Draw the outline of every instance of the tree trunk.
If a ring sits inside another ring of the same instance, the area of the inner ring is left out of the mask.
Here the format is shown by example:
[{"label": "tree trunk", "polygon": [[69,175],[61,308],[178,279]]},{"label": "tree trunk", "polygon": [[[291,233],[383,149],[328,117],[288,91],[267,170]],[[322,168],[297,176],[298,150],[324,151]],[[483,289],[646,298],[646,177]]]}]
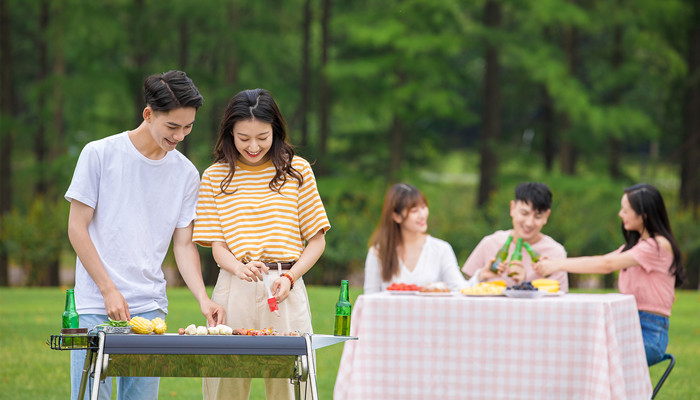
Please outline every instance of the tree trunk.
[{"label": "tree trunk", "polygon": [[[4,217],[11,210],[12,188],[12,170],[11,159],[15,130],[16,104],[13,93],[13,66],[12,47],[9,11],[5,0],[0,0],[0,80],[1,84],[0,93],[0,117],[8,121],[0,131],[0,218]],[[9,286],[9,259],[4,245],[0,245],[0,286]]]},{"label": "tree trunk", "polygon": [[[700,0],[694,0],[693,9],[692,25],[688,33],[688,51],[687,55],[688,77],[684,102],[684,137],[681,160],[681,204],[692,209],[693,217],[696,222],[700,219],[700,114],[700,66]],[[694,289],[700,288],[699,276],[700,266],[700,261],[696,255],[700,255],[700,250],[696,250],[694,257],[691,253],[687,259],[687,281],[683,287]]]},{"label": "tree trunk", "polygon": [[318,175],[324,175],[328,172],[327,159],[327,144],[330,126],[329,121],[330,115],[330,89],[326,70],[328,62],[328,56],[330,45],[330,31],[331,9],[332,5],[331,0],[323,0],[321,24],[322,36],[319,90],[319,152]]},{"label": "tree trunk", "polygon": [[[572,175],[576,175],[576,167],[578,152],[576,145],[573,140],[572,124],[568,114],[564,113],[561,116],[560,130],[561,132],[561,145],[560,149],[561,169],[564,174]],[[564,35],[563,42],[563,47],[569,66],[570,76],[575,79],[577,75],[577,69],[579,64],[578,55],[578,31],[574,28],[567,28]]]},{"label": "tree trunk", "polygon": [[388,182],[395,182],[399,175],[399,173],[403,160],[404,136],[405,134],[402,120],[395,112],[390,130],[390,163],[387,176]]},{"label": "tree trunk", "polygon": [[[620,140],[612,135],[609,140],[609,173],[612,178],[618,179],[622,176],[621,169],[621,149]],[[623,56],[622,39],[623,33],[622,26],[618,25],[614,28],[613,41],[612,66],[613,70],[617,72],[622,64]],[[614,88],[612,95],[611,104],[614,107],[619,106],[621,99],[621,89],[619,85]],[[607,287],[608,280],[605,281]]]},{"label": "tree trunk", "polygon": [[[483,106],[480,153],[480,182],[477,201],[477,206],[481,207],[487,204],[491,193],[495,188],[495,180],[497,175],[498,163],[497,151],[500,134],[500,68],[498,46],[492,43],[486,37],[486,62],[484,76],[484,83],[482,96],[483,100]],[[492,30],[499,27],[501,23],[501,6],[499,1],[491,0],[486,2],[483,19],[485,26]]]},{"label": "tree trunk", "polygon": [[[180,19],[179,28],[179,62],[178,69],[185,71],[187,71],[188,62],[189,56],[189,41],[188,20],[187,16]],[[190,140],[183,140],[178,150],[186,157],[188,156],[190,147]],[[177,273],[176,276],[180,276]]]},{"label": "tree trunk", "polygon": [[37,173],[35,185],[35,196],[40,197],[45,195],[47,190],[46,175],[46,128],[47,122],[45,118],[46,98],[46,93],[45,86],[49,76],[48,49],[48,45],[47,41],[49,37],[48,29],[49,25],[50,4],[48,0],[42,0],[40,4],[39,27],[38,41],[37,45],[39,65],[39,74],[36,79],[42,87],[37,98],[37,129],[34,138],[34,150],[35,160],[37,164]]},{"label": "tree trunk", "polygon": [[694,24],[688,32],[688,45],[687,62],[689,79],[686,85],[684,108],[684,136],[681,161],[681,200],[684,206],[694,209],[694,217],[698,219],[698,213],[700,209],[700,102],[700,21],[700,1],[694,1]]},{"label": "tree trunk", "polygon": [[134,104],[134,127],[139,126],[143,121],[142,111],[145,106],[143,96],[143,84],[147,75],[144,70],[148,59],[148,47],[147,38],[154,34],[151,32],[146,32],[146,22],[149,17],[144,0],[134,0],[132,16],[130,20],[132,24],[129,30],[131,33],[130,40],[133,51],[131,58],[133,66],[131,72],[132,78],[130,84],[132,88],[132,96]]},{"label": "tree trunk", "polygon": [[543,146],[543,153],[546,172],[551,172],[553,167],[556,150],[554,139],[554,133],[555,129],[554,124],[554,110],[552,100],[546,87],[544,87],[543,90],[541,104],[542,112]]},{"label": "tree trunk", "polygon": [[301,90],[300,107],[299,113],[300,117],[300,126],[301,134],[300,145],[303,149],[308,143],[308,114],[310,107],[310,99],[311,95],[310,82],[310,43],[311,21],[312,17],[311,12],[311,0],[304,0],[302,29],[303,33],[302,46]]}]

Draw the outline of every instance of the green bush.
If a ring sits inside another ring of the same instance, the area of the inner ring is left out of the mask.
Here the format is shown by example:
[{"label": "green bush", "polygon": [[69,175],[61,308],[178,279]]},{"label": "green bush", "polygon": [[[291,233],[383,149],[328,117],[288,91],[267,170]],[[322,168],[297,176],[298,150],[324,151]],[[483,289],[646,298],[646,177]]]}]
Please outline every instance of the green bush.
[{"label": "green bush", "polygon": [[39,285],[46,281],[49,265],[58,261],[63,251],[70,245],[66,234],[68,210],[67,203],[62,199],[52,202],[42,197],[36,197],[26,211],[15,208],[1,219],[0,241],[10,260],[22,267],[25,273],[27,285]]}]

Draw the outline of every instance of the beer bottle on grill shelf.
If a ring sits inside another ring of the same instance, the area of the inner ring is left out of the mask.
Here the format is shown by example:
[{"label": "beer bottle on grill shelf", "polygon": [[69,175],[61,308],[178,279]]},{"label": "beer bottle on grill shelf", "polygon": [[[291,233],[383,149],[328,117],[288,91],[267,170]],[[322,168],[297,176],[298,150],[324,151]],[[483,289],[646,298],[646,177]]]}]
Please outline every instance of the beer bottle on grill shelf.
[{"label": "beer bottle on grill shelf", "polygon": [[[66,300],[65,309],[62,316],[62,332],[61,330],[62,336],[65,329],[74,329],[79,327],[78,313],[77,313],[75,304],[74,289],[66,289]],[[62,347],[71,348],[74,344],[74,338],[70,337],[62,337]]]},{"label": "beer bottle on grill shelf", "polygon": [[507,259],[508,255],[509,247],[512,241],[512,235],[509,235],[505,243],[501,249],[497,253],[495,260],[490,268],[491,272],[497,273],[498,268],[499,264]]},{"label": "beer bottle on grill shelf", "polygon": [[66,329],[67,328],[74,329],[79,327],[79,319],[75,304],[74,289],[66,289],[66,300],[65,309],[62,316],[62,328]]},{"label": "beer bottle on grill shelf", "polygon": [[[514,261],[521,261],[522,259],[522,248],[523,240],[522,238],[518,238],[513,254],[512,253],[509,263],[509,267],[513,262]],[[509,274],[509,276],[513,276],[515,274]]]},{"label": "beer bottle on grill shelf", "polygon": [[341,288],[338,302],[336,303],[335,320],[334,335],[339,336],[349,336],[350,332],[351,310],[351,305],[349,298],[348,280],[341,280]]},{"label": "beer bottle on grill shelf", "polygon": [[534,250],[530,244],[526,242],[523,242],[523,245],[526,250],[530,256],[532,260],[533,264],[538,262],[540,258],[540,254]]}]

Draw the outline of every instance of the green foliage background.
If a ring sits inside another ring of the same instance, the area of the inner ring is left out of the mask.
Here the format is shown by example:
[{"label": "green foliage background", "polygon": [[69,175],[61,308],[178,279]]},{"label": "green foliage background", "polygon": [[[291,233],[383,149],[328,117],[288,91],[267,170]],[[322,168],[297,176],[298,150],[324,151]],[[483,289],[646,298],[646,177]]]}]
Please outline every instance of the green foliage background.
[{"label": "green foliage background", "polygon": [[[48,267],[59,257],[63,268],[72,268],[72,253],[65,234],[68,207],[63,198],[80,151],[87,142],[136,127],[142,109],[141,84],[147,75],[172,69],[186,70],[205,97],[192,134],[179,147],[202,172],[211,162],[220,117],[228,100],[240,90],[262,86],[272,92],[288,121],[290,138],[298,154],[314,162],[319,188],[333,226],[320,266],[308,275],[310,282],[335,284],[341,276],[362,273],[367,241],[379,217],[384,191],[393,181],[408,181],[427,193],[431,207],[430,233],[451,242],[461,263],[483,235],[509,226],[507,206],[516,183],[525,180],[542,180],[552,187],[556,200],[546,232],[565,245],[570,255],[597,254],[615,249],[621,241],[616,211],[622,187],[645,180],[662,188],[687,265],[697,276],[699,253],[698,210],[681,208],[679,198],[679,160],[683,154],[683,90],[695,78],[687,73],[688,34],[695,25],[692,0],[585,1],[551,0],[499,0],[503,22],[495,28],[482,22],[488,1],[418,0],[241,2],[237,0],[168,1],[126,0],[99,2],[84,0],[2,1],[10,47],[0,64],[11,67],[10,104],[2,107],[0,138],[3,144],[2,161],[10,170],[1,177],[11,192],[10,204],[0,217],[0,252],[25,273],[24,285],[44,285]],[[474,207],[479,184],[481,119],[487,43],[499,51],[501,138],[497,138],[499,165],[494,172],[496,188],[485,208]],[[560,166],[566,159],[555,152],[564,141],[576,146],[575,172],[563,173]],[[546,134],[551,122],[556,163],[545,168]],[[608,165],[615,156],[620,156],[622,173],[612,178]],[[544,118],[546,101],[551,101],[554,117],[549,122]],[[321,104],[324,84],[330,89],[328,104]],[[322,127],[323,106],[327,106],[329,127]],[[574,52],[566,46],[566,38],[576,38]],[[621,145],[617,152],[610,147],[613,139]],[[305,23],[304,10],[308,5],[311,18]],[[39,144],[44,144],[46,154],[40,157]],[[619,49],[622,58],[612,60]]]}]

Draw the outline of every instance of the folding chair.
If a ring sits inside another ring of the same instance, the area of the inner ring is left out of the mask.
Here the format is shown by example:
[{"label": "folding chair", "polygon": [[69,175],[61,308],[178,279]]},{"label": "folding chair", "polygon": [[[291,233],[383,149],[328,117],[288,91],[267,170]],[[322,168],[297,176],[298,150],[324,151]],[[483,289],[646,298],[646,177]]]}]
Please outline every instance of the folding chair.
[{"label": "folding chair", "polygon": [[653,393],[651,399],[654,399],[664,383],[668,376],[671,372],[675,364],[675,358],[672,354],[666,353],[659,362],[652,365],[658,364],[666,360],[670,360],[669,364],[664,373],[654,388]]}]

